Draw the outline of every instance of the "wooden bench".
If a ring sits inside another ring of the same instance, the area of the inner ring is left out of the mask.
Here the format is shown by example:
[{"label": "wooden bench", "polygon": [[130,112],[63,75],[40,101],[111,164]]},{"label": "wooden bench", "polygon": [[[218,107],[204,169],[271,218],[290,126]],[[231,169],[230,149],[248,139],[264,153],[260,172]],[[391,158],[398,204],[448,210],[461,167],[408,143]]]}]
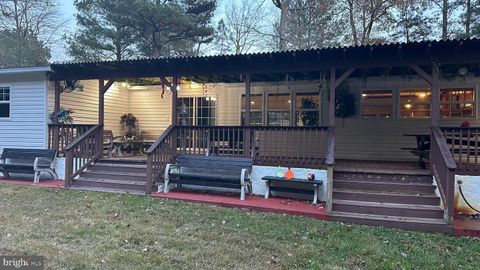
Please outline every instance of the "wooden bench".
[{"label": "wooden bench", "polygon": [[288,183],[292,183],[303,184],[311,185],[314,193],[313,198],[313,204],[317,204],[320,193],[320,189],[323,183],[323,180],[311,180],[305,179],[293,178],[289,180],[283,177],[266,176],[261,179],[266,181],[267,190],[265,196],[267,200],[271,195],[271,191],[290,192],[304,193],[308,190],[303,190],[294,188],[286,187],[272,187],[272,183],[276,182],[285,185]]},{"label": "wooden bench", "polygon": [[170,183],[175,183],[179,189],[184,185],[223,188],[222,189],[240,190],[240,199],[244,201],[246,188],[251,195],[252,190],[250,176],[251,169],[253,162],[251,158],[240,158],[194,155],[179,155],[176,160],[176,164],[166,164],[163,192],[168,193]]},{"label": "wooden bench", "polygon": [[40,174],[42,172],[49,173],[55,180],[59,178],[55,170],[54,162],[56,155],[56,150],[42,149],[22,149],[4,148],[1,156],[0,157],[0,172],[2,172],[5,177],[10,177],[10,173],[15,173],[34,174],[34,183],[38,183]]}]

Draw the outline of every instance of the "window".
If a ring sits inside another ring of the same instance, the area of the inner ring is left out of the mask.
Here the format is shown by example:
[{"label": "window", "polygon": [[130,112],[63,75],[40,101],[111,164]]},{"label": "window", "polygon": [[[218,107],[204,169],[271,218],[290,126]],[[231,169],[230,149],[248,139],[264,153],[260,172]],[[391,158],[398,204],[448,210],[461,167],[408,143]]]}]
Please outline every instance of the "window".
[{"label": "window", "polygon": [[8,87],[0,87],[0,118],[9,118],[10,116],[10,88]]},{"label": "window", "polygon": [[268,94],[268,102],[267,106],[268,110],[267,119],[268,125],[279,126],[286,126],[290,125],[290,106],[291,102],[290,98],[290,94]]},{"label": "window", "polygon": [[319,106],[320,102],[320,97],[318,93],[298,93],[295,98],[296,116],[296,120],[297,126],[318,126],[320,122]]},{"label": "window", "polygon": [[431,103],[431,93],[430,89],[400,89],[400,116],[403,118],[426,118],[430,117]]},{"label": "window", "polygon": [[390,90],[373,91],[367,90],[369,91],[362,91],[361,102],[361,107],[362,117],[367,118],[388,118],[392,117],[393,113],[393,98],[392,91]]},{"label": "window", "polygon": [[[263,96],[260,94],[250,95],[250,125],[263,125],[262,117],[263,115],[262,108],[263,110]],[[241,122],[243,126],[245,123],[244,118],[245,120],[245,95],[242,95],[241,104],[241,111],[242,109],[241,118]]]},{"label": "window", "polygon": [[193,122],[194,118],[193,111],[194,113],[194,98],[188,97],[184,98],[178,98],[177,101],[177,118],[178,116],[177,124],[179,125],[186,126],[190,126],[194,124]]},{"label": "window", "polygon": [[216,97],[183,97],[177,99],[177,125],[197,125],[202,126],[215,125],[216,105]]},{"label": "window", "polygon": [[203,126],[211,126],[215,125],[216,105],[216,98],[214,97],[198,97],[197,99],[196,110],[197,111],[196,116],[196,125]]},{"label": "window", "polygon": [[445,118],[474,118],[475,109],[474,94],[474,88],[453,88],[449,89],[440,89],[440,117]]}]

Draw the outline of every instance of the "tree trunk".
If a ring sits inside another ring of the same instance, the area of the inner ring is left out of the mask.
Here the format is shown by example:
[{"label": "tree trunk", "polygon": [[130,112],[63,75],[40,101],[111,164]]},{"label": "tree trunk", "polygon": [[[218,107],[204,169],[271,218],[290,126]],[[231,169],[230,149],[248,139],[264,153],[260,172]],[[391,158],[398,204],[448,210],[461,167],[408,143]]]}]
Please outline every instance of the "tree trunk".
[{"label": "tree trunk", "polygon": [[354,16],[353,11],[354,13],[354,4],[353,0],[349,0],[351,1],[348,1],[349,9],[349,19],[352,32],[353,41],[353,45],[357,45],[358,43],[358,39],[355,25]]},{"label": "tree trunk", "polygon": [[448,13],[449,9],[448,0],[443,0],[442,15],[442,39],[444,40],[448,39]]},{"label": "tree trunk", "polygon": [[288,16],[288,12],[290,0],[284,0],[280,6],[281,12],[280,22],[279,27],[279,49],[281,50],[285,50],[286,48],[286,44],[285,31],[286,23]]},{"label": "tree trunk", "polygon": [[465,24],[465,30],[466,38],[469,38],[470,36],[471,18],[472,11],[471,0],[467,0],[466,5]]}]

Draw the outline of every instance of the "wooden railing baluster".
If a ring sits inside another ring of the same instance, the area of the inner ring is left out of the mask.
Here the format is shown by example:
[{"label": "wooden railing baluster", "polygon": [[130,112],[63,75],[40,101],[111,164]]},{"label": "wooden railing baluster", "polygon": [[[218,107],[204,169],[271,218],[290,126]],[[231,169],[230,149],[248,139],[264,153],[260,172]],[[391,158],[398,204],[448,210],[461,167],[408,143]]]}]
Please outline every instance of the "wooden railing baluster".
[{"label": "wooden railing baluster", "polygon": [[[65,158],[65,186],[67,187],[71,185],[77,175],[78,176],[89,165],[96,161],[102,154],[102,148],[98,146],[103,144],[103,139],[101,136],[102,126],[98,125],[93,126],[87,131],[80,136],[74,139],[69,145],[64,148]],[[68,127],[70,133],[73,134],[71,127]],[[67,135],[67,132],[63,133]]]}]

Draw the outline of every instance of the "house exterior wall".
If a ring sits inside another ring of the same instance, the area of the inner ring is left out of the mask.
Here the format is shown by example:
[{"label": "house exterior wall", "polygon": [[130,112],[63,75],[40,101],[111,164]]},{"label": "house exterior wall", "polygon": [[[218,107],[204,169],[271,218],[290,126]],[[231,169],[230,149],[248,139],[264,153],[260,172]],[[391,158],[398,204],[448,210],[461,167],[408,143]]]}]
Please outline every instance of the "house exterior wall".
[{"label": "house exterior wall", "polygon": [[[89,80],[80,82],[84,87],[83,91],[75,91],[68,93],[62,93],[60,97],[60,106],[75,111],[72,115],[75,124],[94,124],[98,123],[98,80]],[[121,135],[121,131],[120,118],[124,113],[128,112],[129,96],[129,91],[120,88],[118,84],[113,84],[105,95],[105,129],[113,131],[114,136]],[[54,86],[53,82],[49,82],[49,88],[48,103],[49,113],[53,112],[54,104]]]},{"label": "house exterior wall", "polygon": [[0,119],[0,151],[4,148],[12,147],[13,148],[46,148],[47,144],[46,140],[47,106],[46,108],[47,92],[47,81],[46,72],[38,72],[34,73],[8,74],[0,74],[0,86],[6,86],[10,87],[10,119]]}]

